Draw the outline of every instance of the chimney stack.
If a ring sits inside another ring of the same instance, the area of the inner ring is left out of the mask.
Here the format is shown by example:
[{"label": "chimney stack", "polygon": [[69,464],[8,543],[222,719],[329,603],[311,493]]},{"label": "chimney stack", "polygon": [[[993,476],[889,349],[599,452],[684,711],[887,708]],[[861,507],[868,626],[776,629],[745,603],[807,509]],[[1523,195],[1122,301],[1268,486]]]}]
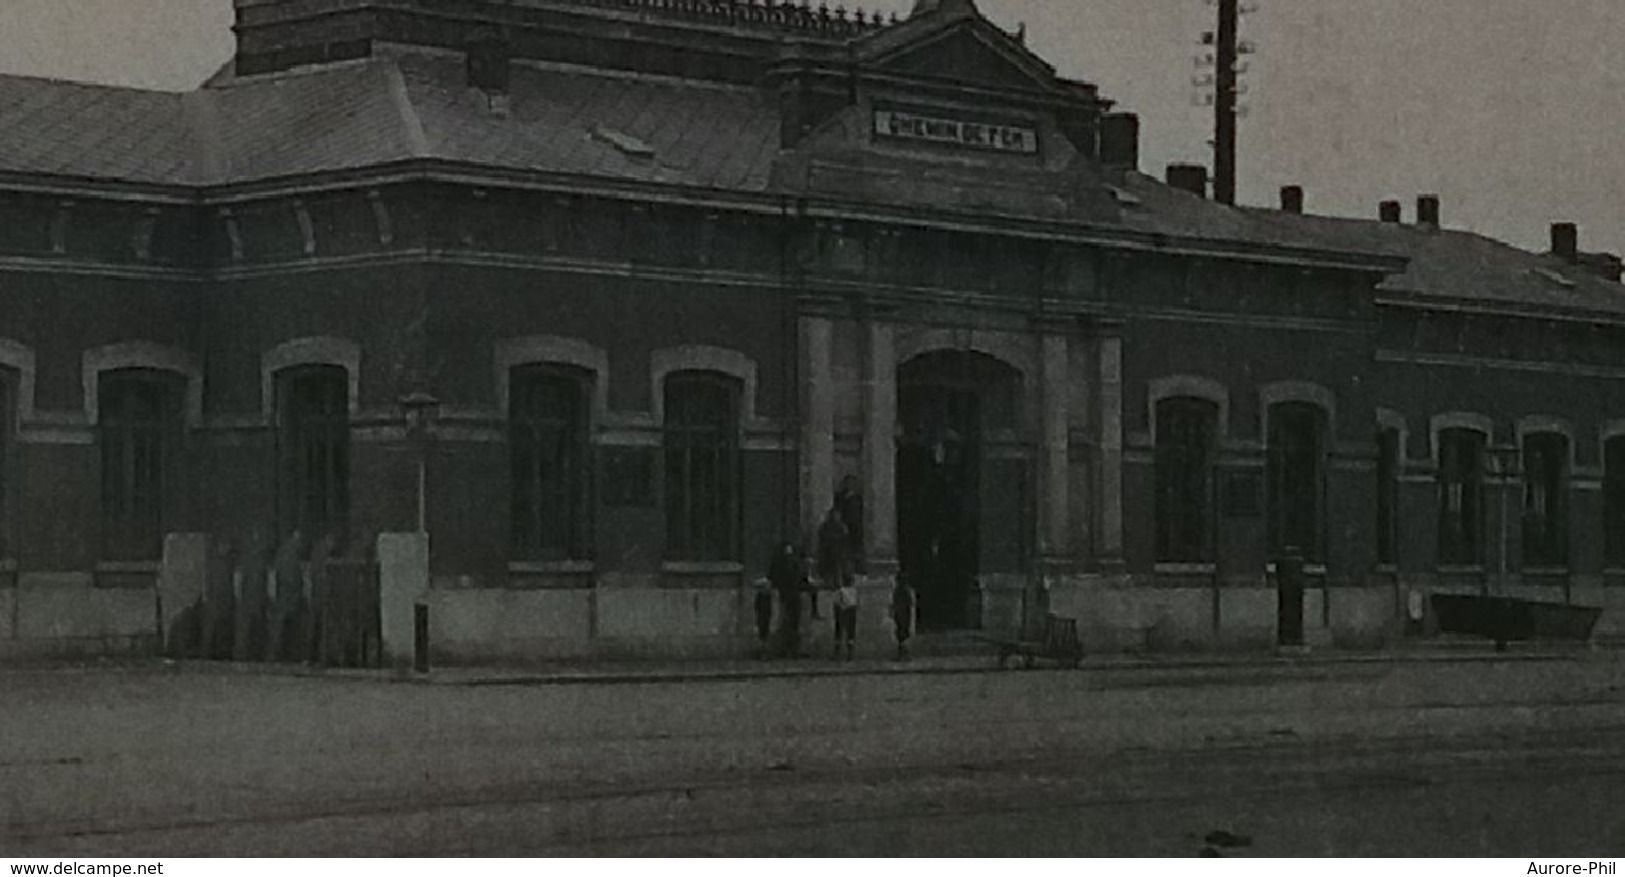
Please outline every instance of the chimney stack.
[{"label": "chimney stack", "polygon": [[1416,222],[1419,227],[1430,229],[1440,229],[1441,201],[1438,195],[1423,195],[1418,197]]},{"label": "chimney stack", "polygon": [[1130,113],[1116,113],[1102,116],[1099,120],[1099,153],[1101,164],[1109,168],[1138,171],[1139,166],[1139,150],[1140,128],[1138,116]]},{"label": "chimney stack", "polygon": [[1576,224],[1569,222],[1561,222],[1551,224],[1550,230],[1552,254],[1571,264],[1577,263],[1579,259],[1578,228]]},{"label": "chimney stack", "polygon": [[1382,223],[1397,224],[1402,222],[1402,204],[1396,200],[1386,200],[1379,203],[1379,218]]},{"label": "chimney stack", "polygon": [[1208,192],[1208,171],[1205,166],[1194,164],[1169,164],[1166,169],[1166,181],[1169,186],[1195,195],[1206,199]]},{"label": "chimney stack", "polygon": [[1300,215],[1304,213],[1305,199],[1304,189],[1300,186],[1290,185],[1281,188],[1280,193],[1281,210],[1287,213]]}]

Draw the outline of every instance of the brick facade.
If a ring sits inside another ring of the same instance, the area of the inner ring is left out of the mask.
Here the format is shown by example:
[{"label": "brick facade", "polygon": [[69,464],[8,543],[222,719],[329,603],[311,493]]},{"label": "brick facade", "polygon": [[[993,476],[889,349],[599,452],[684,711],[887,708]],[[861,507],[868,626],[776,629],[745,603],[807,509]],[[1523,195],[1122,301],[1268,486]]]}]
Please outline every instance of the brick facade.
[{"label": "brick facade", "polygon": [[[157,183],[110,166],[77,178],[16,166],[0,182],[0,375],[6,379],[0,637],[13,650],[149,648],[159,564],[106,557],[103,529],[141,477],[113,486],[98,392],[105,374],[163,374],[179,394],[161,468],[160,533],[206,533],[218,552],[267,557],[289,539],[290,474],[318,464],[341,482],[342,518],[328,535],[351,545],[416,526],[418,456],[424,455],[436,644],[450,660],[738,652],[750,644],[749,589],[782,539],[809,545],[843,481],[861,494],[865,639],[879,642],[888,585],[901,569],[942,626],[1014,629],[1044,609],[1075,615],[1095,649],[1258,646],[1274,638],[1273,560],[1291,540],[1310,558],[1309,629],[1330,642],[1377,645],[1403,634],[1410,593],[1481,588],[1605,606],[1620,602],[1608,559],[1606,441],[1625,432],[1625,298],[1585,266],[1438,229],[1221,207],[1097,158],[1099,137],[1124,128],[1088,83],[1067,82],[965,3],[930,4],[902,23],[773,19],[752,3],[640,23],[630,39],[665,48],[646,56],[612,40],[618,13],[593,3],[487,10],[516,66],[511,95],[469,89],[457,56],[469,35],[435,28],[409,4],[326,16],[323,2],[239,2],[242,48],[236,76],[187,97],[200,164]],[[539,560],[515,545],[517,455],[512,382],[533,366],[582,382],[580,414],[537,421],[571,447],[573,548]],[[709,374],[730,394],[726,482],[677,478],[668,378]],[[1472,563],[1441,565],[1440,517],[1456,508],[1440,471],[1439,435],[1452,427],[1486,432]],[[670,548],[678,490],[728,482],[727,552],[688,560]],[[291,374],[332,375],[341,434],[319,441],[294,414]],[[1524,474],[1489,470],[1545,435],[1563,436],[1553,498]],[[232,144],[233,116],[287,126],[277,155]],[[1521,542],[1560,526],[1565,563],[1530,568]],[[439,400],[426,440],[410,435],[400,401],[415,391]],[[643,89],[644,116],[610,118],[614,88]],[[303,96],[293,123],[260,103],[265,87]],[[870,127],[903,111],[921,119],[901,136]],[[349,124],[320,122],[326,99],[352,107]],[[788,32],[807,38],[787,60],[771,61]],[[857,73],[839,73],[837,48],[859,57]],[[586,116],[560,117],[551,101],[571,101]]]}]

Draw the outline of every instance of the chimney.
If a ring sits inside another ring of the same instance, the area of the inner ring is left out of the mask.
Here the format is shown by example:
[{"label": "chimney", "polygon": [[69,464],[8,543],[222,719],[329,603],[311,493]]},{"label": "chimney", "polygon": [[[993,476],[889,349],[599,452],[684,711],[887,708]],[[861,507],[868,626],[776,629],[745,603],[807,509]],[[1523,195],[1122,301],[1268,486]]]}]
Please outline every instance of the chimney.
[{"label": "chimney", "polygon": [[1396,224],[1402,222],[1402,204],[1396,200],[1386,200],[1379,203],[1379,218],[1383,223]]},{"label": "chimney", "polygon": [[1208,180],[1208,171],[1205,166],[1194,164],[1169,164],[1166,170],[1166,181],[1169,186],[1203,198],[1207,198]]},{"label": "chimney", "polygon": [[1437,230],[1440,226],[1441,202],[1438,195],[1423,195],[1418,197],[1416,224],[1420,227]]},{"label": "chimney", "polygon": [[1099,152],[1101,164],[1109,168],[1129,170],[1139,170],[1139,150],[1140,128],[1138,115],[1126,113],[1115,113],[1102,116],[1099,121]]},{"label": "chimney", "polygon": [[1579,259],[1578,234],[1578,228],[1576,224],[1569,222],[1552,223],[1550,228],[1551,246],[1552,254],[1571,264],[1577,263]]},{"label": "chimney", "polygon": [[1283,212],[1300,215],[1304,213],[1305,201],[1304,189],[1300,186],[1294,185],[1281,187],[1280,194],[1280,205]]}]

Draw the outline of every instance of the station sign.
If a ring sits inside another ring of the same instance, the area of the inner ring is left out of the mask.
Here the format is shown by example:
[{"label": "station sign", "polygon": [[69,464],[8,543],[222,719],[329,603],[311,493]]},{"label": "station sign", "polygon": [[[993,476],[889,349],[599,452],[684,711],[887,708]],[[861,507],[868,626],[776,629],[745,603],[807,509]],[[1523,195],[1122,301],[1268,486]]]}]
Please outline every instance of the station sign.
[{"label": "station sign", "polygon": [[874,114],[874,131],[877,136],[898,140],[932,143],[946,146],[1025,155],[1036,155],[1039,151],[1038,131],[1032,127],[953,118],[943,115],[929,114],[893,109],[875,109]]}]

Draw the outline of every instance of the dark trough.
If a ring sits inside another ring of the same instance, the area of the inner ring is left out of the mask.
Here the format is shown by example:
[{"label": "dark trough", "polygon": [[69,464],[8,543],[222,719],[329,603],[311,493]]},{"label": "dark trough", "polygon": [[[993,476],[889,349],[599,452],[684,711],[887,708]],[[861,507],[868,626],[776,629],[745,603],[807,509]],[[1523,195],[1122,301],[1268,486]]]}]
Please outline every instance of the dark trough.
[{"label": "dark trough", "polygon": [[1433,595],[1431,599],[1433,612],[1441,632],[1480,636],[1494,641],[1498,650],[1504,649],[1508,641],[1545,640],[1585,642],[1589,639],[1602,610],[1598,608],[1500,597],[1465,595]]}]

